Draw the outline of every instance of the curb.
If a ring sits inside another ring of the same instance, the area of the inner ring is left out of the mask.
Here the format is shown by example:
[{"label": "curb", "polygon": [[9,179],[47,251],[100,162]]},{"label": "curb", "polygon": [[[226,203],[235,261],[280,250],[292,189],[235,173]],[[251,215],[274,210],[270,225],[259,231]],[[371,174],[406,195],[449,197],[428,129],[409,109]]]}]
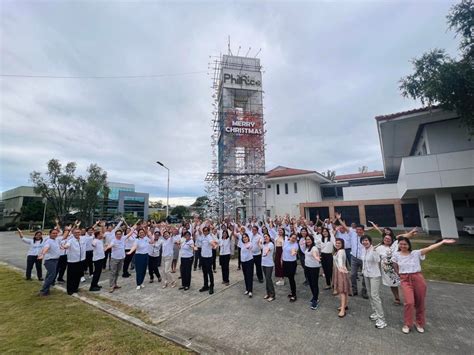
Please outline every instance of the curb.
[{"label": "curb", "polygon": [[[199,344],[194,343],[187,339],[183,338],[152,325],[150,325],[135,317],[128,315],[123,312],[104,302],[101,302],[78,294],[74,294],[71,296],[106,313],[116,318],[156,335],[199,354],[202,353],[217,353],[216,349]],[[17,267],[4,262],[0,261],[0,265],[7,267],[15,271],[23,273],[23,269]],[[64,287],[55,285],[53,288],[66,294],[66,290]],[[202,301],[196,303],[196,304],[202,302]]]}]

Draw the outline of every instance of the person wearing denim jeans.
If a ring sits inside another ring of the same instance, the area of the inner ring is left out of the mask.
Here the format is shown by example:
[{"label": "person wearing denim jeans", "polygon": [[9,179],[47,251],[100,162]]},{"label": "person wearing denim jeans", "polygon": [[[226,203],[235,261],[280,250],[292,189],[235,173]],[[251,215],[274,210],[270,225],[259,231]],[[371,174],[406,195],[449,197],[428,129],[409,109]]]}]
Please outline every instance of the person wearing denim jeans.
[{"label": "person wearing denim jeans", "polygon": [[40,291],[40,296],[45,296],[49,295],[49,289],[54,283],[56,275],[56,271],[59,258],[60,254],[60,248],[59,243],[55,240],[58,235],[58,231],[54,229],[49,231],[49,239],[45,241],[44,246],[40,253],[38,255],[38,260],[44,260],[44,264],[47,272],[43,285]]}]

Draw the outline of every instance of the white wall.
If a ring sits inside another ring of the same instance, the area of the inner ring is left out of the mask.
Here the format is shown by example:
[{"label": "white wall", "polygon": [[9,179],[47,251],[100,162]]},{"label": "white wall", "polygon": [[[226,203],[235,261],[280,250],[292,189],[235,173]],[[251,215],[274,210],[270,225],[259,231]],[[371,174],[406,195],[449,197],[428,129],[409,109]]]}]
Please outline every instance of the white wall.
[{"label": "white wall", "polygon": [[353,186],[354,187],[343,187],[343,193],[344,201],[363,200],[386,199],[395,199],[399,198],[397,184],[381,184],[379,185]]},{"label": "white wall", "polygon": [[474,149],[474,140],[468,134],[466,127],[462,126],[459,119],[444,121],[426,125],[425,130],[428,141],[429,150],[429,154],[437,154],[470,149]]},{"label": "white wall", "polygon": [[[266,198],[267,210],[270,210],[271,216],[289,214],[292,216],[300,216],[299,204],[309,202],[317,202],[321,201],[321,195],[319,182],[306,178],[302,178],[288,177],[289,178],[267,181],[266,182]],[[285,183],[288,183],[288,194],[285,194]],[[277,183],[280,187],[280,193],[278,196],[276,187]],[[297,182],[297,193],[294,192],[294,183]],[[271,188],[267,188],[270,184]]]}]

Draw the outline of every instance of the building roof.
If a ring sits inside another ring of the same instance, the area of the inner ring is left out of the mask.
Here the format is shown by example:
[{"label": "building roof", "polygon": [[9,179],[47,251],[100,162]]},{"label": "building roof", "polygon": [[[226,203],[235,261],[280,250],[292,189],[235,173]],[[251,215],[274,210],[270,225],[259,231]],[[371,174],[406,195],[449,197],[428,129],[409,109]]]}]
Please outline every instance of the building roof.
[{"label": "building roof", "polygon": [[370,171],[372,172],[356,173],[340,175],[336,175],[335,178],[336,181],[340,181],[351,180],[368,178],[383,177],[384,177],[384,172],[382,171]]},{"label": "building roof", "polygon": [[297,169],[280,166],[277,166],[277,167],[267,172],[266,175],[267,178],[282,177],[307,174],[316,173],[318,173],[315,171],[305,170],[301,169]]},{"label": "building roof", "polygon": [[379,121],[391,120],[392,119],[413,114],[428,112],[439,108],[439,105],[431,105],[433,106],[418,108],[414,109],[385,115],[380,115],[375,117],[376,120]]},{"label": "building roof", "polygon": [[316,180],[322,182],[329,182],[329,180],[323,175],[313,170],[309,170],[290,168],[282,166],[277,166],[277,167],[267,172],[266,173],[266,179],[279,178],[294,176],[308,175],[308,177]]}]

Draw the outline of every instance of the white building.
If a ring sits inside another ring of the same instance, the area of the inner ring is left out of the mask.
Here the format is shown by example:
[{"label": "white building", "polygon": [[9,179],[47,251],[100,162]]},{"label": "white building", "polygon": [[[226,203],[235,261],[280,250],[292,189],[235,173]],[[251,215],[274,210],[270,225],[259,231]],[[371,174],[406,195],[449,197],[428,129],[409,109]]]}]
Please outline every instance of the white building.
[{"label": "white building", "polygon": [[[336,176],[335,181],[331,182],[316,172],[278,167],[267,173],[267,215],[281,215],[287,213],[294,215],[304,215],[308,218],[314,219],[317,213],[323,218],[334,215],[334,211],[341,211],[347,220],[366,224],[370,220],[385,226],[401,227],[420,226],[427,232],[439,232],[446,237],[458,237],[458,232],[464,225],[474,223],[474,137],[470,137],[455,114],[437,109],[420,109],[383,116],[376,117],[382,153],[384,171]],[[299,193],[293,192],[295,182]]]}]

